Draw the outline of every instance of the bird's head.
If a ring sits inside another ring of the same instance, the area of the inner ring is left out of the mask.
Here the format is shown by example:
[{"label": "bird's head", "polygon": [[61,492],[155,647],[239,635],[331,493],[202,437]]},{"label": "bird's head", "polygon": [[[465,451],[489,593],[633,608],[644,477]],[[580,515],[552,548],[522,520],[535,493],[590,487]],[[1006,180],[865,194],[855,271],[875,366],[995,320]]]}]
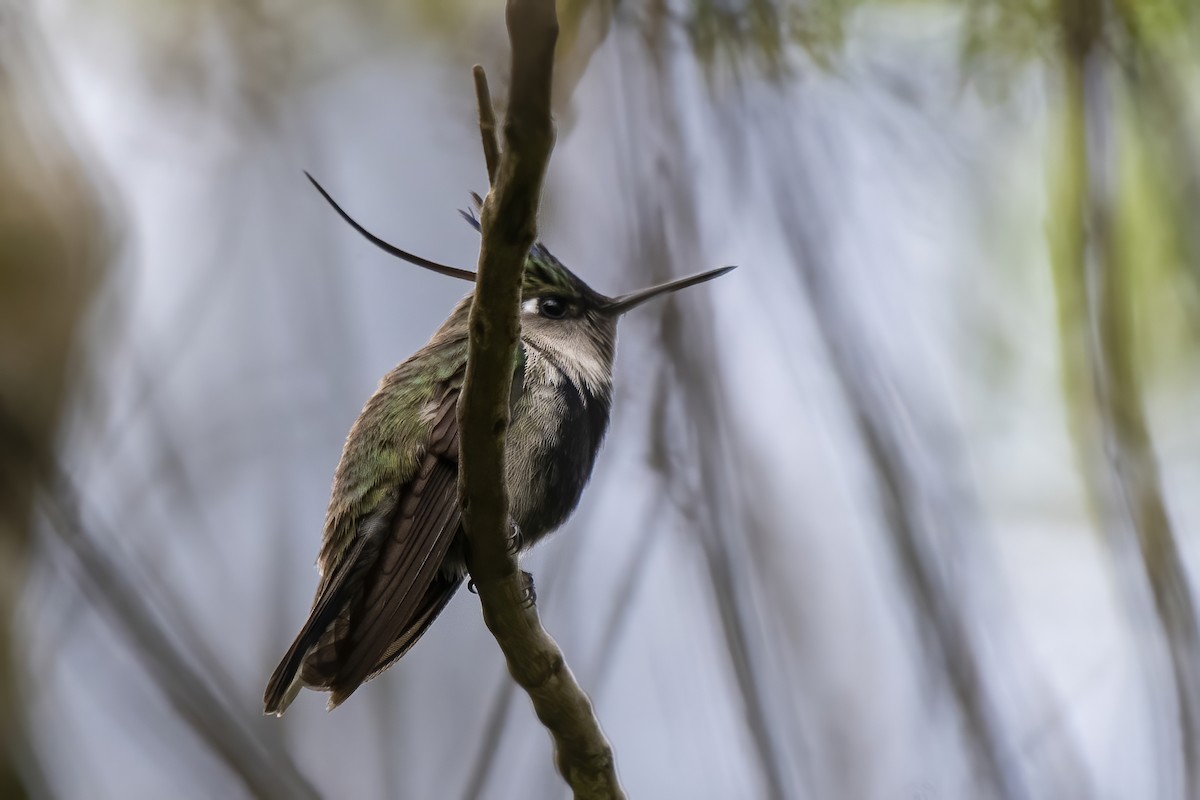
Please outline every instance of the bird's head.
[{"label": "bird's head", "polygon": [[[625,313],[656,297],[707,281],[731,271],[735,267],[727,266],[613,297],[595,291],[557,259],[541,242],[536,242],[529,251],[524,270],[521,304],[522,338],[535,344],[542,342],[566,353],[580,353],[592,347],[601,349],[595,355],[611,364],[618,319]],[[308,178],[324,198],[345,221],[373,244],[394,256],[437,273],[473,282],[477,279],[475,272],[440,264],[402,250],[372,234],[346,213],[312,176]],[[461,211],[462,216],[478,231],[481,227],[478,217],[472,212]],[[477,207],[483,204],[478,195],[473,195]]]}]

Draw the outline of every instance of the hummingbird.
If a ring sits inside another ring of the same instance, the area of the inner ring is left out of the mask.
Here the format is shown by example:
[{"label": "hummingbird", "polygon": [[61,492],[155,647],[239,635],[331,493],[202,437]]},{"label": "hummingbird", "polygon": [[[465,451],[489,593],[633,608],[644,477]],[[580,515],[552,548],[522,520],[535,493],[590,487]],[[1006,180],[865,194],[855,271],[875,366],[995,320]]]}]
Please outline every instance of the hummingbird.
[{"label": "hummingbird", "polygon": [[[319,582],[309,616],[268,682],[264,697],[264,713],[282,715],[302,687],[329,692],[330,711],[402,657],[427,630],[467,577],[466,542],[459,508],[457,404],[466,368],[471,294],[465,296],[425,346],[384,376],[349,432],[335,473],[317,563]],[[521,331],[510,398],[510,425],[506,439],[506,480],[516,548],[521,553],[563,524],[575,509],[590,476],[609,422],[617,321],[625,313],[651,299],[716,278],[734,268],[724,267],[611,298],[594,291],[537,241],[526,259],[521,294]],[[415,256],[375,236],[346,213],[311,175],[306,175],[320,194],[351,227],[390,255],[441,274],[473,282],[475,273]],[[459,212],[479,231],[475,214]]]}]

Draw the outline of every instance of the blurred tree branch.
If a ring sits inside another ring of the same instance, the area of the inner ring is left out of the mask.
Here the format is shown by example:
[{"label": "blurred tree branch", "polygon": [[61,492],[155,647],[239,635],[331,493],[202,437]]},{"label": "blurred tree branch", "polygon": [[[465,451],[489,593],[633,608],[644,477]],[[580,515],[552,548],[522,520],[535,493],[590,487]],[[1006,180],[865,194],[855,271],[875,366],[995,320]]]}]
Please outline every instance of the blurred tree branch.
[{"label": "blurred tree branch", "polygon": [[0,797],[22,797],[43,782],[25,737],[25,712],[18,698],[22,682],[23,649],[17,639],[13,615],[24,581],[32,535],[34,492],[41,478],[39,467],[54,452],[62,415],[74,377],[71,362],[90,299],[102,273],[103,253],[112,236],[112,223],[88,162],[71,139],[68,123],[50,102],[57,94],[51,69],[25,12],[18,7],[0,6],[0,411],[18,425],[28,443],[26,449],[0,445]]},{"label": "blurred tree branch", "polygon": [[114,626],[134,644],[132,651],[191,731],[210,748],[255,797],[315,798],[319,796],[282,749],[270,746],[237,715],[238,704],[228,698],[195,667],[193,658],[176,645],[158,620],[146,587],[131,577],[127,568],[84,524],[79,493],[68,475],[49,457],[39,456],[20,421],[0,408],[0,452],[15,454],[37,469],[40,506],[50,528],[77,562],[80,585]]},{"label": "blurred tree branch", "polygon": [[[845,319],[836,287],[799,230],[787,237],[821,342],[848,407],[847,411],[872,471],[879,496],[879,504],[902,585],[914,605],[919,630],[934,665],[944,674],[951,695],[962,716],[968,746],[989,797],[1022,798],[1028,795],[1022,776],[1013,766],[1011,754],[991,690],[959,604],[934,550],[933,529],[939,524],[956,527],[953,518],[930,520],[922,507],[930,505],[927,490],[921,487],[905,433],[908,426],[892,398],[898,394],[892,382],[858,339],[854,324]],[[781,224],[790,225],[820,205],[796,198],[794,184],[781,182],[775,187]]]},{"label": "blurred tree branch", "polygon": [[[805,742],[783,742],[779,724],[783,705],[771,690],[780,685],[771,671],[770,646],[760,634],[763,614],[753,590],[760,576],[745,571],[754,529],[745,526],[746,499],[740,491],[741,454],[731,444],[739,435],[730,429],[724,410],[722,376],[711,367],[720,360],[711,322],[713,314],[701,295],[689,297],[690,314],[678,313],[679,297],[664,303],[660,333],[663,351],[681,388],[676,394],[686,402],[687,431],[669,430],[665,393],[658,394],[652,426],[656,465],[669,488],[673,482],[664,466],[670,438],[688,438],[696,449],[685,460],[698,468],[697,484],[686,488],[687,500],[676,502],[686,512],[702,552],[721,637],[762,786],[762,797],[781,799],[805,792],[792,777],[788,763],[804,760]],[[649,0],[641,29],[651,77],[623,78],[621,92],[629,103],[643,91],[647,96],[646,117],[641,109],[627,111],[627,118],[646,124],[630,133],[630,140],[651,142],[652,183],[627,187],[626,192],[634,201],[633,222],[639,249],[632,262],[646,265],[657,282],[670,279],[672,262],[694,264],[702,258],[695,245],[704,235],[698,216],[696,169],[685,124],[686,112],[679,99],[685,94],[671,55],[671,10],[664,0]],[[672,238],[671,229],[687,232]]]},{"label": "blurred tree branch", "polygon": [[38,510],[77,562],[80,587],[134,645],[132,650],[198,739],[206,743],[255,796],[314,798],[316,794],[281,751],[273,751],[237,721],[232,702],[213,689],[164,629],[143,586],[131,579],[127,568],[83,526],[78,493],[55,455],[64,412],[88,372],[77,363],[86,355],[80,343],[92,299],[103,278],[119,232],[115,201],[104,194],[102,181],[87,153],[74,139],[73,121],[54,105],[63,94],[33,24],[16,5],[0,6],[0,571],[0,731],[3,747],[0,763],[0,797],[49,796],[53,788],[42,775],[24,734],[25,713],[18,700],[27,653],[15,637],[13,614],[23,583]]},{"label": "blurred tree branch", "polygon": [[[514,552],[509,548],[511,524],[505,486],[504,453],[511,385],[519,338],[519,303],[524,262],[536,237],[536,221],[541,189],[554,138],[551,116],[551,88],[558,24],[553,0],[509,0],[505,11],[512,51],[510,96],[504,124],[505,145],[495,168],[495,179],[481,210],[482,239],[477,282],[469,319],[470,341],[466,375],[459,405],[460,449],[460,493],[465,527],[470,545],[468,565],[480,597],[485,622],[501,647],[514,680],[530,695],[536,714],[554,738],[557,767],[578,798],[624,798],[616,777],[613,755],[588,698],[576,682],[558,646],[544,630]],[[491,175],[495,146],[490,108],[480,107],[481,133]],[[481,68],[475,72],[478,99],[483,103],[489,96]]]},{"label": "blurred tree branch", "polygon": [[1059,309],[1062,367],[1077,452],[1094,508],[1109,529],[1113,554],[1127,552],[1122,540],[1132,534],[1140,561],[1135,567],[1144,575],[1166,644],[1177,703],[1185,797],[1200,797],[1200,628],[1192,592],[1167,512],[1133,356],[1134,336],[1131,309],[1131,272],[1135,265],[1120,257],[1113,241],[1119,221],[1112,212],[1113,127],[1110,120],[1109,56],[1102,42],[1108,5],[1096,0],[1061,0],[1060,17],[1065,118],[1062,145],[1064,172],[1054,207],[1058,216],[1051,245]]}]

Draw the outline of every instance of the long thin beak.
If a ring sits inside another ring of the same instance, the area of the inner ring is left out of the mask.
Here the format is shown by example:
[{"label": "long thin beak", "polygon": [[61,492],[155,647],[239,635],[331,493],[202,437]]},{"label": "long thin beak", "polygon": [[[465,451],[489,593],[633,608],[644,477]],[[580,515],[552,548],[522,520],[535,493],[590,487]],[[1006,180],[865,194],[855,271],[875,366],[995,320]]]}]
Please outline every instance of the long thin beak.
[{"label": "long thin beak", "polygon": [[340,207],[337,203],[315,179],[312,175],[305,171],[305,175],[322,196],[347,223],[370,242],[389,254],[413,264],[430,270],[440,274],[474,282],[476,277],[473,271],[447,266],[415,255],[396,247],[376,236],[362,226]]},{"label": "long thin beak", "polygon": [[716,278],[733,270],[736,266],[726,266],[630,293],[614,298],[602,308],[608,314],[615,316],[622,314],[657,296],[693,286]]}]

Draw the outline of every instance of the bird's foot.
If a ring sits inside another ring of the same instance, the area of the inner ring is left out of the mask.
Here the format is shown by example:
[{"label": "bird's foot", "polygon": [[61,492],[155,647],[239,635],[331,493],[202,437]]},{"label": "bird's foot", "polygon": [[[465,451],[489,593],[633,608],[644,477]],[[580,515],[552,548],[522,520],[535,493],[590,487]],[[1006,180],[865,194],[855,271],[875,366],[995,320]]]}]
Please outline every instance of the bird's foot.
[{"label": "bird's foot", "polygon": [[515,556],[519,554],[523,548],[524,537],[517,525],[513,524],[511,528],[511,533],[507,542],[507,550],[509,554]]},{"label": "bird's foot", "polygon": [[[527,571],[522,570],[521,573],[523,585],[522,590],[522,606],[525,608],[531,608],[536,605],[537,594],[532,574]],[[478,587],[473,579],[469,579],[467,583],[467,588],[470,593],[478,595]]]},{"label": "bird's foot", "polygon": [[522,570],[521,574],[523,581],[522,604],[524,608],[531,608],[535,606],[537,597],[535,583],[532,575],[530,572]]}]

